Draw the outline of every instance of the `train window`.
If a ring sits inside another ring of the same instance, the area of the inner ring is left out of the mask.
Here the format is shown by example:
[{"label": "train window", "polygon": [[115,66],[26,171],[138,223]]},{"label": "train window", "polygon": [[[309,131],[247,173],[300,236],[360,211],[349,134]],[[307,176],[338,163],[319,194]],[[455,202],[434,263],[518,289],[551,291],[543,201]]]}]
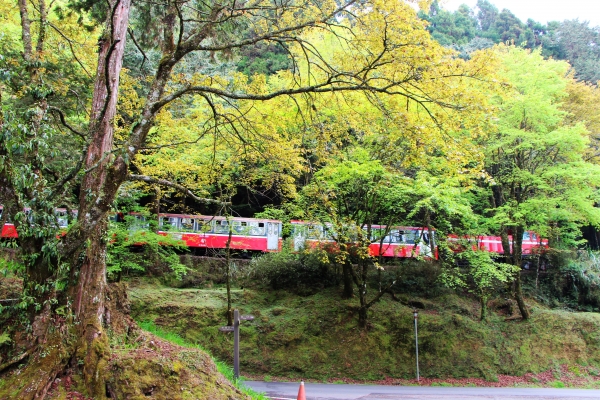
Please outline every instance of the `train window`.
[{"label": "train window", "polygon": [[415,244],[418,239],[420,239],[420,231],[418,230],[406,230],[408,231],[404,231],[403,240],[404,238],[403,242],[409,244]]},{"label": "train window", "polygon": [[207,233],[212,232],[212,225],[210,220],[197,220],[197,224],[196,231],[203,233]]},{"label": "train window", "polygon": [[162,217],[161,216],[159,226],[160,224],[161,229],[167,231],[171,230],[175,230],[178,228],[179,222],[179,218],[177,217]]},{"label": "train window", "polygon": [[318,225],[309,225],[308,227],[307,225],[308,235],[307,233],[308,238],[313,239],[321,239],[322,237],[322,226]]},{"label": "train window", "polygon": [[536,241],[537,243],[538,239],[538,238],[536,234],[535,233],[531,233],[531,240]]},{"label": "train window", "polygon": [[322,238],[326,239],[331,240],[335,237],[335,232],[331,224],[327,224],[323,226],[323,233]]},{"label": "train window", "polygon": [[250,234],[253,236],[265,236],[266,233],[265,226],[264,222],[255,222],[251,224],[251,229]]},{"label": "train window", "polygon": [[403,231],[395,230],[391,232],[392,240],[393,243],[402,243],[403,241]]},{"label": "train window", "polygon": [[384,238],[384,243],[402,243],[403,241],[403,231],[395,230],[391,230],[388,235]]},{"label": "train window", "polygon": [[247,228],[246,230],[247,222],[243,221],[232,221],[233,231],[237,234],[238,234],[242,235],[247,234]]},{"label": "train window", "polygon": [[526,231],[526,232],[523,233],[523,239],[524,241],[528,241],[531,240],[530,233]]},{"label": "train window", "polygon": [[[382,234],[382,230],[379,228],[373,228],[372,227],[370,240],[373,242],[379,242],[381,239]],[[368,230],[365,228],[363,228],[364,231]]]},{"label": "train window", "polygon": [[194,219],[190,218],[181,218],[181,230],[185,231],[190,232],[194,230]]},{"label": "train window", "polygon": [[[130,229],[135,230],[142,229],[146,229],[150,226],[149,225],[146,221],[145,217],[144,217],[140,215],[133,215],[133,219],[131,225],[130,224]],[[161,217],[161,221],[162,223],[162,219]]]},{"label": "train window", "polygon": [[66,211],[56,211],[57,219],[59,227],[64,228],[66,228],[68,225],[68,220]]},{"label": "train window", "polygon": [[215,232],[218,233],[229,233],[229,225],[227,220],[223,220],[219,221],[216,221],[215,226]]}]

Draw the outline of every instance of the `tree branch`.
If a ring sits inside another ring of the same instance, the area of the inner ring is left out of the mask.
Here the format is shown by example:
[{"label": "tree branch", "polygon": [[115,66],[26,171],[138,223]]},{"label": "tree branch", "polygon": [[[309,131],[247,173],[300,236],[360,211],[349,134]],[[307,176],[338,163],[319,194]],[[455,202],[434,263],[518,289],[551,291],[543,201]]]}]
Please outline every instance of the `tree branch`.
[{"label": "tree branch", "polygon": [[57,114],[58,114],[61,123],[73,133],[77,135],[83,139],[86,140],[86,135],[83,133],[78,131],[67,123],[63,112],[58,108],[51,106],[49,106],[48,110]]},{"label": "tree branch", "polygon": [[147,183],[152,184],[156,184],[173,188],[197,201],[196,202],[223,205],[231,205],[231,202],[223,202],[218,200],[203,198],[197,196],[190,190],[184,186],[176,183],[165,180],[142,175],[128,175],[126,180],[133,181],[138,181]]}]

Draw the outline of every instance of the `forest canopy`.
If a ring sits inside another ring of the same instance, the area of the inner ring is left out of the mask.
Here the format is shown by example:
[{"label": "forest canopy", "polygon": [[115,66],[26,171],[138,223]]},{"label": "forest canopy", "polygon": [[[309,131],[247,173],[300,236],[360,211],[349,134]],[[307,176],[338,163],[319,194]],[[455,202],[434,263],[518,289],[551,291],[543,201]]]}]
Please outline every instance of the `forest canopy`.
[{"label": "forest canopy", "polygon": [[[43,398],[54,379],[69,365],[77,365],[89,396],[106,395],[105,363],[109,355],[106,265],[109,214],[139,199],[155,213],[161,210],[229,215],[271,211],[282,218],[314,218],[343,226],[363,227],[378,222],[424,226],[444,234],[492,233],[502,237],[508,250],[508,236],[534,229],[549,238],[556,247],[581,244],[580,226],[598,225],[598,114],[585,111],[598,108],[597,55],[589,44],[597,39],[597,30],[572,20],[549,28],[519,21],[507,9],[500,12],[486,0],[479,0],[477,14],[462,6],[455,14],[440,9],[436,1],[419,1],[419,16],[410,1],[349,1],[151,2],[112,0],[107,2],[22,0],[0,4],[0,18],[4,28],[0,38],[0,201],[3,207],[1,226],[10,217],[19,234],[17,241],[23,261],[24,292],[19,304],[33,337],[22,358],[2,366],[0,373],[26,358],[30,361],[20,380],[31,382],[18,388],[20,398]],[[472,256],[483,269],[505,268],[495,279],[515,282],[517,299],[523,318],[529,317],[519,287],[520,251],[513,251],[502,265]],[[376,261],[363,254],[357,273],[349,258],[340,257],[347,271],[345,291],[367,286],[363,278]],[[577,43],[588,52],[569,53],[562,40],[570,34],[589,37]],[[72,220],[66,233],[60,234],[56,207],[66,208]],[[365,292],[360,299],[365,318],[370,303]],[[55,336],[57,322],[71,340]],[[69,317],[56,322],[53,316],[67,309]],[[485,278],[478,295],[487,296]],[[548,57],[569,58],[571,64]]]}]

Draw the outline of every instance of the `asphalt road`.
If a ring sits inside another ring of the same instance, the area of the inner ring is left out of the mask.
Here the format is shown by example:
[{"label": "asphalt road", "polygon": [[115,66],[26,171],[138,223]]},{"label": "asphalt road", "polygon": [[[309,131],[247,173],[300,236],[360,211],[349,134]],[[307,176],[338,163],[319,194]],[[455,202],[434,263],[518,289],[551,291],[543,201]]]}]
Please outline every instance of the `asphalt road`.
[{"label": "asphalt road", "polygon": [[[445,400],[498,400],[502,399],[517,400],[583,400],[600,399],[600,390],[572,389],[522,388],[440,387],[356,385],[338,384],[327,384],[305,383],[306,400],[432,400],[436,399]],[[258,392],[262,392],[274,400],[296,400],[299,387],[299,383],[246,381],[245,384]]]}]

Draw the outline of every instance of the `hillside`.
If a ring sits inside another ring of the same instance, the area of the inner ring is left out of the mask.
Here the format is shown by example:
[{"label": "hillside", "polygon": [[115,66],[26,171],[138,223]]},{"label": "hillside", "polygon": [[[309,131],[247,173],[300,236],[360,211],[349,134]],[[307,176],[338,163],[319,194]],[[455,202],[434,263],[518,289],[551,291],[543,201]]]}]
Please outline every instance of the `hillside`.
[{"label": "hillside", "polygon": [[[244,314],[251,313],[256,317],[255,321],[243,324],[241,330],[241,372],[248,376],[315,379],[324,381],[353,380],[366,381],[413,378],[415,373],[413,305],[419,308],[419,353],[421,376],[431,378],[482,378],[491,382],[497,381],[499,375],[520,375],[555,370],[555,379],[561,380],[561,368],[586,375],[598,373],[600,365],[600,315],[593,313],[580,313],[549,309],[531,301],[532,319],[526,322],[510,314],[510,304],[502,300],[494,300],[490,303],[492,311],[487,323],[478,321],[479,308],[477,300],[448,291],[426,299],[399,294],[396,302],[387,295],[370,310],[368,331],[357,328],[356,299],[341,300],[337,288],[325,289],[301,296],[282,290],[269,290],[245,287],[232,290],[233,304]],[[206,285],[202,288],[179,289],[162,285],[158,280],[132,279],[129,290],[133,315],[137,320],[152,321],[157,326],[180,335],[189,341],[198,343],[222,360],[231,360],[232,336],[218,332],[218,327],[225,324],[226,294],[224,287]]]}]

